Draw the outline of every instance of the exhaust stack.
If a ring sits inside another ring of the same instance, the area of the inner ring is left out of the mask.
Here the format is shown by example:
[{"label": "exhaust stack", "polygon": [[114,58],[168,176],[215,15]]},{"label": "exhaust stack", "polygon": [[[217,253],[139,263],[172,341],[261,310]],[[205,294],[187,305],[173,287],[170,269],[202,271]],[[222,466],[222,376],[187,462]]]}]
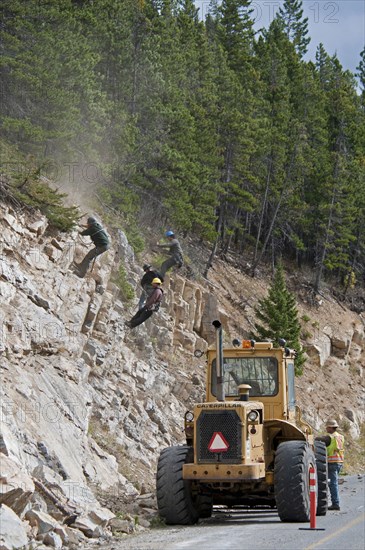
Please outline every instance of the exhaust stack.
[{"label": "exhaust stack", "polygon": [[223,402],[225,399],[223,379],[223,342],[222,325],[219,320],[213,320],[212,324],[216,330],[216,363],[217,385],[217,400]]}]

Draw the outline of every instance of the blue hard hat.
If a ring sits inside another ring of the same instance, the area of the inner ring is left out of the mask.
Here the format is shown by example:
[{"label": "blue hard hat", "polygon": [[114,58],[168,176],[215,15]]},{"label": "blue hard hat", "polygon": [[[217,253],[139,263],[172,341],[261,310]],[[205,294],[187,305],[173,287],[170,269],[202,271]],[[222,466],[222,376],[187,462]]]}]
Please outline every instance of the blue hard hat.
[{"label": "blue hard hat", "polygon": [[170,230],[168,231],[166,231],[165,236],[168,237],[174,236],[174,232]]}]

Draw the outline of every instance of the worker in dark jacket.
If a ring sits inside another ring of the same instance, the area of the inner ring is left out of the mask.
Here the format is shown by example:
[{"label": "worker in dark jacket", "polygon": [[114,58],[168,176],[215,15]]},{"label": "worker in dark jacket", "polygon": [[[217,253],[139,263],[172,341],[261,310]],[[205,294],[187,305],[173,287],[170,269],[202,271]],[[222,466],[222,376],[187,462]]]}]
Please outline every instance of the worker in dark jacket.
[{"label": "worker in dark jacket", "polygon": [[77,268],[76,273],[81,279],[85,276],[91,262],[94,259],[109,249],[110,245],[109,242],[109,238],[106,232],[103,228],[97,221],[95,218],[90,216],[87,220],[87,228],[83,231],[79,233],[82,236],[89,236],[95,246],[92,250],[89,251],[80,264],[75,264]]},{"label": "worker in dark jacket", "polygon": [[154,287],[152,285],[152,280],[155,278],[159,278],[163,284],[164,279],[157,270],[153,269],[152,266],[148,264],[143,265],[144,274],[140,282],[143,289],[139,300],[138,309],[142,309],[148,296],[154,291]]},{"label": "worker in dark jacket", "polygon": [[153,289],[152,293],[149,295],[143,308],[138,310],[131,320],[124,323],[130,328],[134,328],[144,322],[151,317],[154,312],[158,311],[163,297],[163,292],[161,288],[162,281],[157,277],[152,280],[151,286],[152,284]]},{"label": "worker in dark jacket", "polygon": [[160,270],[160,274],[164,277],[167,271],[174,266],[181,267],[183,264],[183,253],[179,241],[177,240],[173,231],[170,230],[165,233],[165,237],[168,239],[169,243],[161,245],[160,244],[156,245],[161,248],[168,248],[170,257],[161,264]]}]

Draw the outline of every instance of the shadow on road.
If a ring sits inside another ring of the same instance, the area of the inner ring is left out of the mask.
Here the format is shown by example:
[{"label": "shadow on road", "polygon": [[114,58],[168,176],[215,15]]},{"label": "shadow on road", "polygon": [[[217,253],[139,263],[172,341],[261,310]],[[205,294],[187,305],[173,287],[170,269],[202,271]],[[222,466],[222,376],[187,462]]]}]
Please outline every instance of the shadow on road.
[{"label": "shadow on road", "polygon": [[[271,508],[254,508],[256,509],[248,508],[237,507],[229,509],[215,508],[214,507],[212,517],[204,520],[204,524],[213,526],[225,524],[235,525],[237,524],[241,525],[245,524],[258,523],[269,524],[276,523],[280,523],[280,520],[276,510]],[[203,521],[199,522],[203,524]]]}]

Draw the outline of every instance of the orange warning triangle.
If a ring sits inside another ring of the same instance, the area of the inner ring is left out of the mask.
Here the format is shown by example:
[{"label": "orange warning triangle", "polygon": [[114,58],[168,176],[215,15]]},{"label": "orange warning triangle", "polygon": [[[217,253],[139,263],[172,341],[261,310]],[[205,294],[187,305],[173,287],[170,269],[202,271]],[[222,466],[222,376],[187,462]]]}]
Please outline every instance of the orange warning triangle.
[{"label": "orange warning triangle", "polygon": [[214,432],[212,437],[208,446],[208,450],[211,452],[225,452],[229,449],[229,444],[226,440],[221,432]]}]

